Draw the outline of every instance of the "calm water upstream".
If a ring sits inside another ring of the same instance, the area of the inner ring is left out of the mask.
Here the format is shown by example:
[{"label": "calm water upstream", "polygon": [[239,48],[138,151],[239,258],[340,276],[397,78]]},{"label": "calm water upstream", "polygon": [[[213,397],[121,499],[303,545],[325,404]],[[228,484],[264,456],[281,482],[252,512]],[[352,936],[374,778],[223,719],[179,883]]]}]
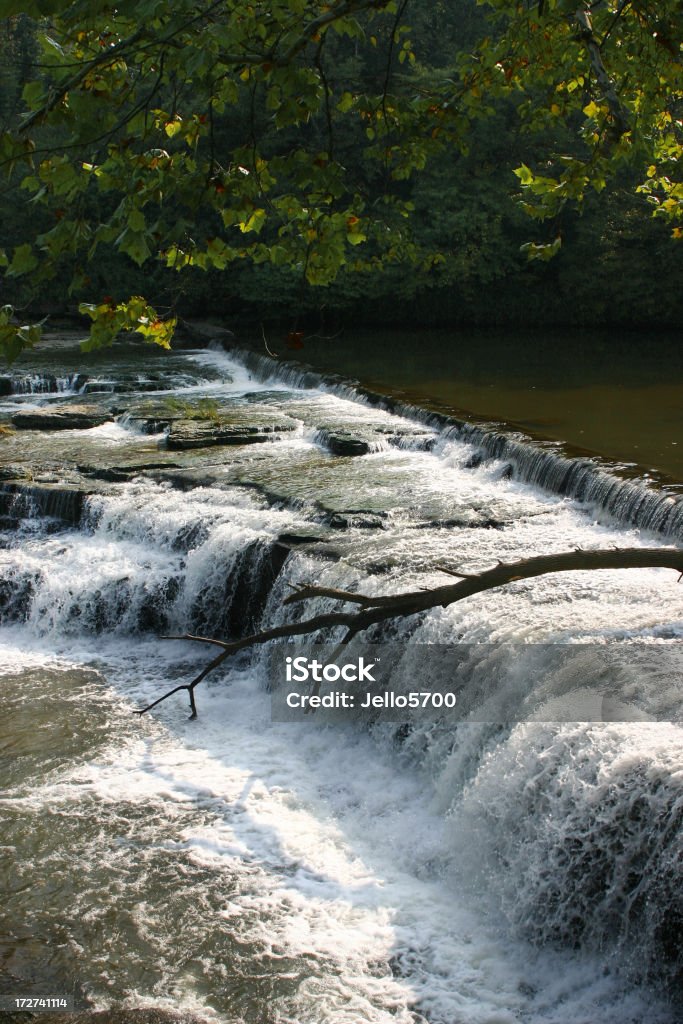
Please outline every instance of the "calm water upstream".
[{"label": "calm water upstream", "polygon": [[[584,686],[586,678],[560,677],[549,693],[549,644],[585,644],[588,651],[619,645],[646,662],[653,686],[635,673],[622,696],[642,721],[488,721],[481,705],[457,727],[429,723],[407,729],[379,719],[371,727],[273,722],[261,658],[247,656],[200,687],[198,720],[189,722],[183,694],[141,719],[131,711],[193,674],[208,656],[200,646],[159,640],[159,635],[180,630],[227,637],[296,614],[281,601],[299,581],[380,591],[444,583],[442,564],[475,570],[503,560],[573,548],[675,543],[683,536],[683,510],[676,498],[607,476],[587,460],[563,460],[552,447],[538,451],[394,404],[391,412],[343,381],[332,383],[249,354],[206,350],[164,354],[118,349],[106,357],[37,354],[12,369],[12,392],[0,397],[1,417],[92,404],[112,417],[93,429],[21,430],[0,437],[0,820],[0,992],[73,992],[85,1006],[169,1007],[228,1024],[677,1024],[683,970],[681,674],[672,670],[683,635],[683,590],[668,569],[560,574],[518,584],[383,630],[374,640],[474,645],[468,670],[472,682],[494,675],[530,708]],[[215,444],[218,427],[242,443]],[[607,694],[619,682],[604,673],[599,682]],[[352,441],[365,454],[339,454]]]},{"label": "calm water upstream", "polygon": [[336,339],[310,338],[299,355],[319,368],[344,372],[380,389],[398,391],[417,402],[512,425],[529,434],[564,442],[572,449],[588,450],[614,463],[632,466],[635,472],[661,474],[683,484],[683,347],[680,335],[633,332],[562,331],[550,328],[529,333],[493,331],[376,332],[368,335],[345,333]]}]

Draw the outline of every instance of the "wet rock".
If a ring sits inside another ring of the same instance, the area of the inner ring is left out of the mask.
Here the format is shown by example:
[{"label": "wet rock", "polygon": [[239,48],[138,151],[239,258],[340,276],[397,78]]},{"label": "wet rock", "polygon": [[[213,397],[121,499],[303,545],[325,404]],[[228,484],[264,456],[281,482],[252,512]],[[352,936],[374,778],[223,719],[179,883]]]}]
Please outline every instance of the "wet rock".
[{"label": "wet rock", "polygon": [[290,547],[294,547],[319,542],[324,542],[325,538],[315,534],[304,534],[284,533],[279,535],[278,542],[282,545]]},{"label": "wet rock", "polygon": [[406,450],[420,452],[432,452],[437,442],[437,438],[431,435],[413,434],[401,435],[392,440],[396,447]]},{"label": "wet rock", "polygon": [[60,385],[57,378],[53,374],[37,373],[9,378],[11,383],[11,392],[14,394],[38,394],[55,393],[60,390]]},{"label": "wet rock", "polygon": [[144,434],[158,433],[169,428],[175,420],[188,418],[188,414],[178,409],[174,409],[169,402],[148,400],[134,402],[123,408],[116,407],[113,411],[121,425]]},{"label": "wet rock", "polygon": [[126,482],[149,471],[178,468],[176,464],[154,462],[156,463],[143,463],[134,465],[107,467],[80,465],[76,467],[82,474],[90,479],[99,480],[107,482]]},{"label": "wet rock", "polygon": [[77,405],[35,410],[17,413],[11,418],[11,422],[17,429],[36,430],[77,430],[89,429],[113,421],[111,413],[95,406]]},{"label": "wet rock", "polygon": [[30,472],[22,467],[14,465],[9,465],[7,466],[0,466],[0,482],[15,480],[24,480],[32,478]]},{"label": "wet rock", "polygon": [[416,451],[431,451],[436,439],[430,432],[420,429],[397,429],[393,427],[375,426],[367,423],[361,433],[335,426],[321,426],[317,428],[315,440],[333,454],[341,456],[360,456],[387,446]]},{"label": "wet rock", "polygon": [[40,578],[36,575],[17,578],[0,579],[0,622],[24,621],[28,616],[35,588]]},{"label": "wet rock", "polygon": [[366,440],[346,431],[331,431],[323,428],[318,431],[317,440],[322,444],[333,454],[341,456],[360,456],[366,454],[370,451],[370,443]]},{"label": "wet rock", "polygon": [[12,382],[11,378],[2,376],[4,377],[0,377],[0,395],[4,396],[13,394],[13,389]]},{"label": "wet rock", "polygon": [[139,606],[137,628],[145,632],[151,632],[159,634],[167,631],[169,627],[169,611],[181,588],[181,579],[177,577],[170,577],[166,582],[144,597]]},{"label": "wet rock", "polygon": [[209,534],[209,527],[205,522],[195,521],[186,524],[179,529],[171,544],[171,548],[175,551],[188,552],[192,549],[200,547],[206,540]]},{"label": "wet rock", "polygon": [[29,518],[35,516],[42,516],[56,519],[68,525],[76,525],[80,523],[85,500],[89,492],[75,485],[40,483],[8,483],[0,486],[0,514],[14,519]]},{"label": "wet rock", "polygon": [[359,512],[333,513],[325,519],[327,525],[334,529],[346,529],[350,528],[367,529],[384,529],[383,517],[379,514]]},{"label": "wet rock", "polygon": [[464,465],[464,468],[469,469],[474,469],[479,467],[483,462],[483,454],[478,451],[472,454],[467,460]]},{"label": "wet rock", "polygon": [[206,423],[193,420],[179,420],[172,423],[166,442],[167,447],[172,450],[182,450],[218,446],[262,443],[278,439],[279,432],[292,430],[294,425],[284,424],[270,424],[261,426],[218,423]]},{"label": "wet rock", "polygon": [[117,388],[116,381],[96,380],[90,380],[84,383],[82,390],[84,394],[110,394],[118,390],[125,390],[122,388]]},{"label": "wet rock", "polygon": [[401,428],[379,426],[374,428],[374,434],[379,436],[387,443],[394,447],[405,450],[425,452],[432,451],[437,439],[432,432],[418,427],[412,428],[408,426]]},{"label": "wet rock", "polygon": [[168,430],[173,422],[173,418],[169,416],[145,417],[129,416],[126,411],[119,412],[117,409],[116,413],[117,419],[123,419],[122,426],[127,427],[139,433],[147,435],[158,434]]},{"label": "wet rock", "polygon": [[269,596],[275,581],[291,551],[290,547],[277,542],[273,543],[259,540],[245,546],[234,561],[224,580],[206,588],[194,603],[189,618],[191,630],[199,634],[230,639],[250,634],[258,629]]}]

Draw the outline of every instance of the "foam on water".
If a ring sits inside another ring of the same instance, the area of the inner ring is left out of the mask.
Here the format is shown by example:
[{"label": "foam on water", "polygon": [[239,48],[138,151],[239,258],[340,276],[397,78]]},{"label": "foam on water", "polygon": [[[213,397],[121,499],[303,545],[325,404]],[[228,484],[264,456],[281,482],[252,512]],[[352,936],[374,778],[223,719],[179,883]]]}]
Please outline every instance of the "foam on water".
[{"label": "foam on water", "polygon": [[[49,859],[55,879],[71,868],[79,878],[76,914],[92,969],[81,963],[84,983],[99,1005],[107,1005],[108,988],[122,989],[121,969],[127,966],[134,986],[123,991],[129,1006],[150,1003],[214,1012],[222,1020],[230,1020],[229,953],[236,934],[268,974],[279,1020],[295,1022],[453,1022],[509,1024],[518,1019],[571,1024],[598,1018],[608,1024],[630,1020],[671,1021],[670,1012],[636,989],[627,992],[619,975],[606,975],[600,961],[587,955],[542,953],[507,936],[481,894],[514,880],[490,868],[497,831],[496,807],[506,799],[499,793],[474,820],[469,844],[462,830],[473,810],[469,804],[461,819],[445,819],[433,798],[433,782],[423,771],[398,769],[394,756],[366,735],[269,722],[269,704],[250,673],[235,673],[202,695],[202,727],[179,720],[176,707],[131,729],[118,706],[109,712],[110,738],[98,755],[14,793],[13,808],[26,820],[49,805],[53,824]],[[111,645],[100,651],[114,682],[137,701],[153,694],[174,661],[148,670],[152,646],[124,650]],[[473,850],[487,850],[490,873],[474,896],[466,867]],[[118,935],[102,931],[108,903],[96,890],[106,876],[121,918]],[[82,816],[94,825],[74,850],[58,822]],[[202,949],[201,966],[183,970],[183,949]],[[151,988],[141,983],[140,960],[146,956]],[[202,914],[186,913],[187,886]],[[160,888],[164,882],[186,887],[182,895]],[[182,933],[167,926],[183,914]],[[5,650],[17,665],[26,655]],[[123,893],[133,889],[131,908]]]},{"label": "foam on water", "polygon": [[[303,426],[288,440],[211,456],[216,485],[180,490],[143,478],[86,498],[80,529],[60,530],[8,536],[0,553],[1,687],[11,719],[6,742],[27,744],[21,771],[2,805],[15,875],[6,910],[32,940],[55,948],[48,968],[76,975],[95,1005],[164,1006],[200,1011],[223,1023],[263,1020],[289,1024],[624,1024],[675,1024],[675,1012],[665,998],[680,981],[680,821],[683,805],[680,729],[672,724],[495,724],[472,720],[448,729],[433,723],[406,731],[379,720],[366,732],[317,724],[272,723],[261,659],[242,660],[200,687],[200,719],[187,723],[182,693],[140,720],[130,712],[195,674],[211,654],[200,646],[157,641],[159,631],[198,628],[223,635],[302,614],[281,602],[300,581],[381,592],[445,582],[440,566],[480,569],[503,560],[577,547],[657,543],[650,535],[611,529],[573,500],[501,476],[501,460],[472,465],[469,440],[442,431],[432,451],[382,445],[381,437],[409,435],[414,425],[345,391],[310,390],[307,380],[254,383],[248,370],[223,354],[208,352],[191,359],[220,372],[216,394],[274,405]],[[549,661],[537,643],[639,643],[656,655],[683,637],[683,593],[668,570],[562,574],[515,585],[386,629],[377,639],[474,645],[470,677],[499,680],[528,705],[549,698]],[[353,460],[332,457],[315,431],[321,426],[381,439],[375,452]],[[664,671],[658,699],[634,682],[626,696],[654,717],[681,710],[677,684]],[[40,743],[26,721],[29,707],[51,741]],[[90,437],[95,445],[117,443],[119,426]],[[492,642],[525,645],[514,660]],[[472,717],[481,716],[483,692],[474,691]],[[280,539],[297,535],[304,544],[289,547]]]},{"label": "foam on water", "polygon": [[[683,501],[680,494],[666,494],[650,487],[647,479],[631,482],[605,469],[594,460],[565,458],[555,450],[557,445],[540,445],[518,433],[498,430],[496,425],[475,425],[455,417],[428,412],[408,403],[372,392],[355,381],[288,363],[282,364],[266,356],[244,351],[237,355],[240,361],[254,372],[258,379],[266,381],[280,380],[293,388],[318,388],[357,402],[386,408],[443,432],[446,437],[452,436],[476,446],[480,458],[493,459],[503,462],[507,471],[524,481],[558,494],[571,496],[594,506],[605,520],[613,519],[678,539],[683,535]],[[223,357],[218,352],[215,357],[218,364]]]}]

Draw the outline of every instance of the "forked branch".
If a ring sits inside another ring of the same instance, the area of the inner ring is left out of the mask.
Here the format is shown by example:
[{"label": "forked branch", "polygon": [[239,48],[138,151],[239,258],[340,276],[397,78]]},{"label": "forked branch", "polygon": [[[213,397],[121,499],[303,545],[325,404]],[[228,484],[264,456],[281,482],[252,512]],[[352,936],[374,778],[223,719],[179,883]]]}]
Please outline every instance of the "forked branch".
[{"label": "forked branch", "polygon": [[449,567],[440,566],[438,571],[460,577],[458,582],[438,587],[403,592],[398,594],[373,596],[310,584],[300,586],[283,602],[289,605],[317,598],[325,598],[360,607],[322,613],[300,621],[281,625],[232,641],[226,641],[189,634],[163,638],[207,643],[220,647],[221,651],[191,682],[176,686],[136,713],[142,715],[179,691],[186,690],[190,700],[191,718],[197,718],[194,689],[230,656],[242,650],[267,643],[272,640],[309,635],[323,629],[346,627],[346,640],[373,625],[390,619],[410,616],[438,607],[445,607],[471,596],[519,581],[557,572],[659,567],[670,568],[683,575],[683,550],[672,548],[630,548],[618,549],[576,550],[562,553],[531,557],[507,564],[499,562],[492,568],[478,573],[462,573]]}]

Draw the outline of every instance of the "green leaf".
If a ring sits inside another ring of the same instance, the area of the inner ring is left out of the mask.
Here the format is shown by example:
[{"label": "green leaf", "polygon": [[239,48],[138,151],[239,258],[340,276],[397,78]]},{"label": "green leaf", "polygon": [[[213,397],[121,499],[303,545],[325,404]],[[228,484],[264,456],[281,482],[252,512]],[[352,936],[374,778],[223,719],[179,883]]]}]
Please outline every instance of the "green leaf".
[{"label": "green leaf", "polygon": [[513,173],[518,177],[522,185],[531,185],[534,180],[534,174],[527,165],[523,164],[519,167],[514,169]]},{"label": "green leaf", "polygon": [[356,101],[355,97],[350,92],[346,91],[342,95],[337,104],[337,110],[342,113],[345,113],[353,107]]},{"label": "green leaf", "polygon": [[140,266],[150,258],[152,253],[147,241],[147,235],[143,232],[135,231],[130,228],[126,228],[116,241],[117,246]]},{"label": "green leaf", "polygon": [[242,233],[247,233],[252,231],[258,234],[263,226],[266,218],[266,210],[259,208],[254,211],[246,221],[240,222],[239,226]]},{"label": "green leaf", "polygon": [[7,272],[8,276],[18,277],[35,269],[38,265],[38,260],[34,253],[30,244],[26,243],[15,248],[12,261]]},{"label": "green leaf", "polygon": [[179,117],[173,120],[168,122],[164,125],[164,131],[169,138],[173,138],[181,132],[183,128],[182,120]]},{"label": "green leaf", "polygon": [[138,209],[132,209],[128,214],[127,218],[129,227],[135,232],[144,232],[146,225],[146,221],[144,213]]},{"label": "green leaf", "polygon": [[34,81],[28,83],[24,88],[22,92],[22,98],[31,110],[39,108],[43,100],[45,92],[44,87],[41,81]]},{"label": "green leaf", "polygon": [[555,256],[561,247],[561,237],[557,236],[553,242],[540,244],[531,242],[525,244],[520,247],[520,252],[526,253],[528,260],[536,260],[549,261]]}]

